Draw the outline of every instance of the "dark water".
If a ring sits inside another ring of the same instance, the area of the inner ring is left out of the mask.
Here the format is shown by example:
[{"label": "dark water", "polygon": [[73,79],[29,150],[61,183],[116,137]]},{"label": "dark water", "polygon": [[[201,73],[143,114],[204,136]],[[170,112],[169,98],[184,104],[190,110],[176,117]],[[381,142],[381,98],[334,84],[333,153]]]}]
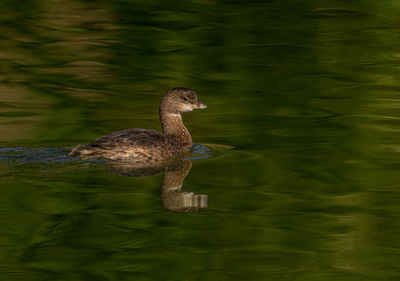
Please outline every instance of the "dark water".
[{"label": "dark water", "polygon": [[[400,242],[400,5],[399,1],[121,1],[2,0],[0,7],[0,280],[354,280],[399,280]],[[148,177],[134,177],[129,167],[113,167],[100,160],[84,161],[63,156],[71,146],[88,142],[104,134],[132,127],[160,129],[157,110],[161,95],[176,85],[193,88],[209,109],[185,114],[184,119],[197,145],[193,155],[168,171],[157,171]],[[175,183],[183,183],[183,191],[171,190]]]}]

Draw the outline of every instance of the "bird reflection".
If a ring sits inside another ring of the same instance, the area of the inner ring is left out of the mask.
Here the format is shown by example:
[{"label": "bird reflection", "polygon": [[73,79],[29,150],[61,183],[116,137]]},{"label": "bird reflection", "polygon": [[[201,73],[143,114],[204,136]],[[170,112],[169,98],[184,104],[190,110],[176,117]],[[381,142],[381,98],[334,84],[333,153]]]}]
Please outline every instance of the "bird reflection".
[{"label": "bird reflection", "polygon": [[192,166],[192,161],[181,158],[180,159],[176,159],[156,165],[146,166],[139,166],[127,163],[107,162],[106,165],[106,169],[111,173],[125,176],[136,177],[143,177],[152,176],[163,173],[161,188],[162,198],[164,209],[175,212],[196,212],[203,208],[207,208],[208,197],[207,195],[197,194],[183,189],[183,181],[188,174]]}]

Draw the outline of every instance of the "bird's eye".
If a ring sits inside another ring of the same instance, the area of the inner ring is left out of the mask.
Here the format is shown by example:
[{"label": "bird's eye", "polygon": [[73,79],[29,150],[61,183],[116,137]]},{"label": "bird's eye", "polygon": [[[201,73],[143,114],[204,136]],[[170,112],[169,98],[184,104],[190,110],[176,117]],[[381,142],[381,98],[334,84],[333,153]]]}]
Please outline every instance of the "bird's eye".
[{"label": "bird's eye", "polygon": [[182,100],[186,102],[188,102],[190,100],[186,97],[182,97]]}]

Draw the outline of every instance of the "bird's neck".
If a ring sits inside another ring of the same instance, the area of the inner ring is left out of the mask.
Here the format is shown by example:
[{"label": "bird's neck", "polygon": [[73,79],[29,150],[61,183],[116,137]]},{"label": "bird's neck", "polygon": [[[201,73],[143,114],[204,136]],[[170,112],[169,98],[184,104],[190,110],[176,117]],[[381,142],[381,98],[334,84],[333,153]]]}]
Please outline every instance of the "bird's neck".
[{"label": "bird's neck", "polygon": [[181,143],[182,145],[186,146],[191,147],[192,143],[192,139],[190,134],[186,127],[184,126],[181,114],[177,113],[172,113],[164,112],[161,108],[160,113],[160,118],[164,134],[173,136],[178,139]]}]

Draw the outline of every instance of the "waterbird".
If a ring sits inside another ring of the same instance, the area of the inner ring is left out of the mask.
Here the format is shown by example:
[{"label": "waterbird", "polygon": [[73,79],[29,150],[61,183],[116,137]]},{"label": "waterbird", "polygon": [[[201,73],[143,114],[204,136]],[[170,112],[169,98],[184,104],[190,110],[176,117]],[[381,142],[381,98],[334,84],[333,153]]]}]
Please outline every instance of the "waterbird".
[{"label": "waterbird", "polygon": [[182,154],[190,150],[193,144],[191,135],[183,123],[182,114],[197,109],[204,109],[208,106],[200,101],[197,96],[196,92],[191,89],[182,87],[177,87],[167,91],[163,96],[159,108],[159,115],[163,132],[149,129],[133,128],[120,131],[101,137],[86,145],[79,145],[73,148],[68,155],[84,159],[95,158],[103,158],[118,161],[125,161],[142,165],[158,163]]}]

